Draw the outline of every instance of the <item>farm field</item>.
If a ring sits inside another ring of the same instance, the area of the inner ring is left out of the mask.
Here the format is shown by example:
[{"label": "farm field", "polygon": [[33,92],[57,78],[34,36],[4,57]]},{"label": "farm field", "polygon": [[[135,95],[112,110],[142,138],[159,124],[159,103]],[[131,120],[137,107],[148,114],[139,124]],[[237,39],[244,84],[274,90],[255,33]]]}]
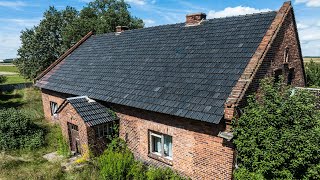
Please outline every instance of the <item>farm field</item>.
[{"label": "farm field", "polygon": [[304,57],[303,59],[305,64],[306,63],[307,63],[311,61],[312,60],[317,63],[320,63],[320,57]]},{"label": "farm field", "polygon": [[7,77],[7,81],[3,84],[13,84],[20,83],[31,82],[30,80],[26,80],[24,77],[20,76],[18,71],[17,67],[12,64],[2,63],[0,63],[0,75],[5,75]]}]

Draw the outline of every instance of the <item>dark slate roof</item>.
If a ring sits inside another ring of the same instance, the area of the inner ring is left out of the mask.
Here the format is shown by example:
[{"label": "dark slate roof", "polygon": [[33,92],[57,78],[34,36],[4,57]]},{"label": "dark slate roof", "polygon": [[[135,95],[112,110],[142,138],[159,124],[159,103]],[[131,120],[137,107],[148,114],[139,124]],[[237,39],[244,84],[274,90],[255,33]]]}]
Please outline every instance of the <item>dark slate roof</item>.
[{"label": "dark slate roof", "polygon": [[224,114],[224,104],[233,87],[244,70],[276,15],[276,12],[264,13],[206,20],[199,26],[186,27],[184,23],[159,26],[134,30],[129,30],[117,35],[113,33],[92,36],[81,45],[69,56],[37,82],[37,86],[42,88],[69,94],[80,95],[87,95],[91,98],[127,106],[214,123],[219,123]]},{"label": "dark slate roof", "polygon": [[108,112],[106,107],[95,101],[85,96],[79,96],[81,97],[77,97],[67,98],[67,102],[69,102],[74,108],[88,126],[93,126],[109,122],[116,120],[116,118],[109,112]]}]

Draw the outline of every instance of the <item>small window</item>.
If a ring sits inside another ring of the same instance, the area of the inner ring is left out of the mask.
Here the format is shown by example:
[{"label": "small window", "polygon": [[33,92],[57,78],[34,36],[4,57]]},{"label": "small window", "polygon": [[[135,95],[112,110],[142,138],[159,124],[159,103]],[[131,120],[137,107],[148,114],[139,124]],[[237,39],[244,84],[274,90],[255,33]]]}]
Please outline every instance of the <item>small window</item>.
[{"label": "small window", "polygon": [[294,68],[291,68],[289,71],[288,75],[287,84],[290,85],[292,84],[292,80],[294,79]]},{"label": "small window", "polygon": [[109,122],[108,124],[106,124],[95,126],[94,130],[95,129],[96,138],[97,137],[105,137],[112,134],[112,126]]},{"label": "small window", "polygon": [[279,69],[275,71],[274,74],[274,80],[275,82],[279,82],[280,80],[280,76],[282,76],[282,69]]},{"label": "small window", "polygon": [[287,47],[285,48],[284,57],[284,63],[288,63],[289,61],[289,48]]},{"label": "small window", "polygon": [[71,130],[78,131],[78,126],[74,124],[70,123],[68,123],[69,126]]},{"label": "small window", "polygon": [[50,101],[50,105],[51,113],[52,116],[55,115],[58,109],[58,106],[56,102],[54,102]]},{"label": "small window", "polygon": [[149,147],[150,145],[150,153],[155,154],[155,155],[170,159],[172,159],[172,136],[167,135],[158,133],[151,132],[149,133],[150,137],[150,142]]}]

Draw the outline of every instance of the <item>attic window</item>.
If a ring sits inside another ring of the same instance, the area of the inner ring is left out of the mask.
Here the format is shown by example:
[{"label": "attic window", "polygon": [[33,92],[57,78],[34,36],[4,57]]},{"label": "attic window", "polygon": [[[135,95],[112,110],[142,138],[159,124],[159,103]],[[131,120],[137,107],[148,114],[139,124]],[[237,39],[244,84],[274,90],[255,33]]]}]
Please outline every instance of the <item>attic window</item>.
[{"label": "attic window", "polygon": [[289,61],[289,48],[287,47],[285,48],[284,57],[284,63],[288,63]]}]

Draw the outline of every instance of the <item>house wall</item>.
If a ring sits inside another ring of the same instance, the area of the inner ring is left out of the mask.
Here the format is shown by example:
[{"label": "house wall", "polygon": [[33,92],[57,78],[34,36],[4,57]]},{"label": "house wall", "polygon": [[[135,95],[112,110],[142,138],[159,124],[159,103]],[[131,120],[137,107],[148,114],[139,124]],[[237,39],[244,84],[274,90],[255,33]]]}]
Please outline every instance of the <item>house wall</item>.
[{"label": "house wall", "polygon": [[58,115],[59,119],[59,121],[62,131],[63,134],[66,139],[70,141],[70,139],[68,131],[68,122],[78,126],[79,138],[79,139],[81,146],[81,153],[83,154],[87,153],[89,149],[89,145],[88,140],[90,137],[89,135],[88,137],[88,131],[89,127],[86,125],[82,119],[78,114],[74,108],[69,104],[68,103]]},{"label": "house wall", "polygon": [[[304,87],[306,83],[305,80],[304,67],[303,60],[301,54],[298,36],[296,28],[294,16],[293,9],[291,8],[274,40],[271,45],[271,47],[268,51],[251,84],[249,87],[247,94],[257,91],[259,87],[260,82],[264,77],[274,76],[275,70],[282,69],[283,74],[285,82],[287,82],[288,72],[289,74],[289,69],[294,68],[294,77],[292,81],[292,86],[299,87]],[[289,54],[288,63],[284,63],[284,55],[286,47],[290,48],[289,49]]]},{"label": "house wall", "polygon": [[[231,179],[232,177],[234,149],[230,143],[217,136],[217,134],[225,129],[224,121],[218,125],[182,118],[131,108],[120,106],[113,107],[120,119],[120,137],[124,139],[127,142],[128,146],[134,154],[136,158],[148,164],[159,166],[170,167],[182,174],[192,178],[193,179]],[[158,132],[172,136],[172,148],[173,154],[172,161],[163,162],[154,158],[149,155],[149,131]]]},{"label": "house wall", "polygon": [[102,153],[106,147],[107,141],[102,138],[95,138],[95,132],[93,127],[88,127],[83,121],[74,108],[69,104],[66,105],[56,118],[51,116],[50,101],[55,102],[60,106],[64,101],[68,97],[72,97],[72,95],[68,95],[47,90],[42,89],[42,100],[45,118],[50,122],[59,123],[61,127],[63,135],[69,140],[67,121],[78,126],[79,130],[80,142],[83,146],[82,152],[85,152],[89,146],[92,153],[97,154]]},{"label": "house wall", "polygon": [[67,95],[43,89],[42,90],[42,101],[44,113],[45,119],[50,122],[58,122],[58,120],[51,116],[51,114],[50,101],[55,102],[57,103],[58,107],[64,102],[65,98],[67,98]]}]

